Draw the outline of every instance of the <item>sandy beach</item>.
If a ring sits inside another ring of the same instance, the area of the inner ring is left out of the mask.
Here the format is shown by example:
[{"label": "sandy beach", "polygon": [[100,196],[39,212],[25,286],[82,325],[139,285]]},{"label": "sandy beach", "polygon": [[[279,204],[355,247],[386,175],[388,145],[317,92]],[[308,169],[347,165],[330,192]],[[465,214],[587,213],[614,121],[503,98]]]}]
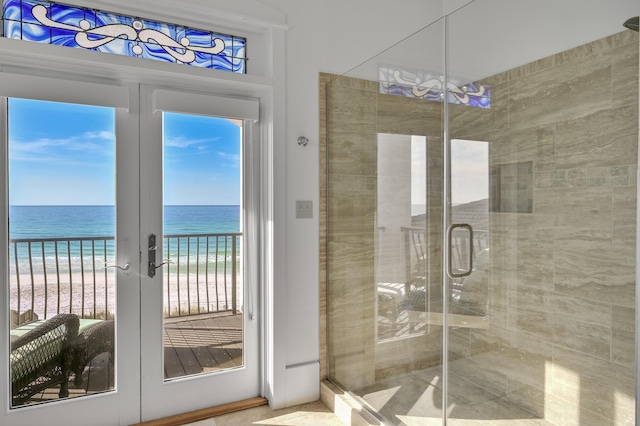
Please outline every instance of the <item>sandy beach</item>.
[{"label": "sandy beach", "polygon": [[[48,318],[58,313],[71,312],[83,317],[111,318],[115,312],[116,288],[116,275],[113,269],[95,269],[95,275],[93,270],[85,271],[84,276],[79,271],[69,274],[68,270],[57,272],[41,272],[30,274],[10,275],[10,309],[22,313],[32,309],[40,319]],[[228,274],[181,273],[172,272],[167,281],[167,275],[163,276],[163,294],[165,314],[176,315],[184,315],[189,312],[201,312],[231,309],[232,299],[232,276]],[[237,273],[237,308],[242,309],[242,275]]]}]

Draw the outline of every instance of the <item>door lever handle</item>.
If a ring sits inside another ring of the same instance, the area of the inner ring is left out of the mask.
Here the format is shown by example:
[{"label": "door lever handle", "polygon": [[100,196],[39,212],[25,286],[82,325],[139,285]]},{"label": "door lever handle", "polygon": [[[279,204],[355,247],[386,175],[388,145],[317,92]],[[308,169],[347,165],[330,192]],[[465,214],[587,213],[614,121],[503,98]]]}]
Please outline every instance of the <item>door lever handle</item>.
[{"label": "door lever handle", "polygon": [[121,266],[113,264],[109,264],[106,262],[105,261],[103,267],[104,269],[111,268],[115,268],[123,271],[127,271],[129,270],[131,266],[130,263],[125,263],[125,265],[123,266]]}]

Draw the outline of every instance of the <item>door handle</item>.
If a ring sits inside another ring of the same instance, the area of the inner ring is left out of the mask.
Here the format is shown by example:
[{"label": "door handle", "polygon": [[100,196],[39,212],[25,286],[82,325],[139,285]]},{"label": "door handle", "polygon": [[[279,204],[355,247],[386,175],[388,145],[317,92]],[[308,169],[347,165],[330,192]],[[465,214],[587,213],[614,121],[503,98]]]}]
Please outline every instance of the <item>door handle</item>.
[{"label": "door handle", "polygon": [[114,264],[110,264],[106,262],[104,262],[104,269],[111,268],[115,268],[126,272],[127,270],[128,272],[131,266],[130,263],[125,263],[125,265],[123,266],[116,265]]},{"label": "door handle", "polygon": [[[472,272],[473,268],[473,230],[470,224],[451,224],[447,231],[448,256],[447,269],[447,275],[451,278],[461,278],[469,276]],[[468,250],[468,268],[466,271],[458,272],[453,272],[453,257],[451,252],[453,231],[458,228],[467,230],[468,234],[468,242],[467,246]]]},{"label": "door handle", "polygon": [[156,270],[166,264],[174,263],[169,259],[165,259],[161,264],[156,264],[157,247],[155,234],[150,234],[148,238],[148,276],[151,278],[155,277],[156,273]]},{"label": "door handle", "polygon": [[150,234],[148,238],[148,276],[151,278],[155,277],[156,273],[156,255],[157,251],[156,236],[155,234]]}]

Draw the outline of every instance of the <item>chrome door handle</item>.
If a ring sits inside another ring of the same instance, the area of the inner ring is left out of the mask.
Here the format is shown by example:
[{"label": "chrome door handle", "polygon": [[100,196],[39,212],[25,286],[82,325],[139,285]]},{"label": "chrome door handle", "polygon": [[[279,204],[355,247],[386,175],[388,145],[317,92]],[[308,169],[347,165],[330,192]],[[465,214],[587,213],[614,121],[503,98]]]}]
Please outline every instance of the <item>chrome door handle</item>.
[{"label": "chrome door handle", "polygon": [[[473,230],[471,225],[462,223],[463,224],[451,224],[447,231],[448,256],[447,267],[447,275],[451,278],[461,278],[469,276],[472,272],[473,268]],[[468,231],[469,240],[467,245],[468,249],[468,270],[457,273],[453,272],[453,257],[451,252],[452,244],[452,237],[453,231],[458,228],[465,229]]]},{"label": "chrome door handle", "polygon": [[125,263],[125,265],[123,266],[116,265],[114,264],[108,264],[106,261],[104,264],[104,269],[111,268],[115,268],[123,271],[127,271],[129,270],[131,266],[129,263]]}]

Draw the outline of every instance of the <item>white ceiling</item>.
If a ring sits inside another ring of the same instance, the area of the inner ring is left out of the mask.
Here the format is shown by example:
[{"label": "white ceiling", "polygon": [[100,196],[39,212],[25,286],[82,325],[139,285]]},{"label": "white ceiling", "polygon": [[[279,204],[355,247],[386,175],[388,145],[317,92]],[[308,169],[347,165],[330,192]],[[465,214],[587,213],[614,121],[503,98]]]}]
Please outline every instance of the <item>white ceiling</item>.
[{"label": "white ceiling", "polygon": [[580,45],[623,31],[631,31],[624,28],[622,24],[630,17],[640,15],[640,0],[476,0],[449,16],[449,61],[451,72],[465,78],[475,79],[495,74]]},{"label": "white ceiling", "polygon": [[[460,81],[474,81],[622,31],[629,31],[621,25],[630,17],[640,15],[640,0],[443,0],[447,23],[449,73],[452,79]],[[436,21],[424,29],[384,51],[347,73],[354,77],[377,79],[378,65],[396,65],[412,70],[429,71],[435,75],[442,74],[444,67],[443,43],[445,30],[445,18]]]}]

